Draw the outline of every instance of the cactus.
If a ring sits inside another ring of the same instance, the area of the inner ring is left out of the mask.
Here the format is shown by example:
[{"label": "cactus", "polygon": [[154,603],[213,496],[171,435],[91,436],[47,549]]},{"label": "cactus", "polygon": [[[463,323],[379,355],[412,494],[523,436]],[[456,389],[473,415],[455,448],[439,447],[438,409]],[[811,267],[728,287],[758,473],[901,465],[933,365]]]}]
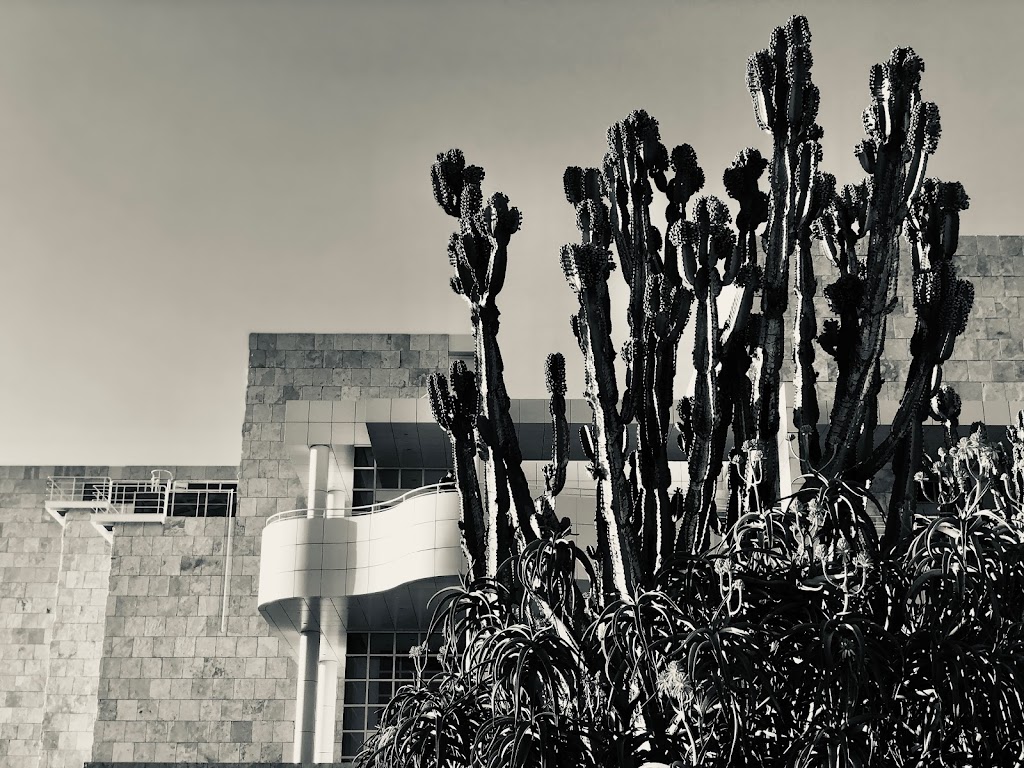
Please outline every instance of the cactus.
[{"label": "cactus", "polygon": [[[722,355],[721,333],[718,317],[718,298],[724,285],[730,284],[739,272],[740,249],[736,247],[735,237],[729,226],[731,218],[725,205],[715,197],[697,199],[693,222],[679,222],[673,226],[670,237],[680,250],[686,278],[696,297],[697,305],[693,359],[696,378],[692,412],[690,416],[691,446],[687,455],[690,478],[684,508],[692,511],[690,518],[695,523],[684,528],[677,548],[696,553],[706,548],[709,533],[719,527],[713,495],[721,467],[725,436],[722,401],[716,366]],[[725,275],[717,268],[720,260],[726,261]]]},{"label": "cactus", "polygon": [[428,380],[428,395],[434,419],[448,434],[452,444],[456,483],[460,496],[460,527],[462,531],[462,543],[470,573],[474,579],[496,572],[498,552],[511,545],[507,518],[486,518],[480,493],[475,461],[477,450],[475,434],[478,394],[474,373],[469,372],[464,362],[457,360],[452,363],[450,370],[451,387],[444,374],[434,373]]},{"label": "cactus", "polygon": [[794,328],[794,349],[796,358],[794,423],[799,437],[800,455],[804,470],[819,466],[821,455],[817,422],[820,414],[815,385],[817,375],[813,369],[815,354],[813,343],[817,330],[813,300],[816,290],[811,241],[815,223],[825,211],[834,194],[835,180],[831,174],[822,173],[817,170],[821,157],[821,148],[817,141],[806,141],[799,146],[798,153],[797,188],[801,190],[796,209],[796,234],[797,248],[796,271],[796,290],[798,298]]},{"label": "cactus", "polygon": [[788,299],[789,262],[796,244],[795,234],[804,203],[814,192],[807,187],[817,178],[808,161],[819,156],[812,148],[801,146],[806,142],[816,142],[823,134],[816,122],[820,93],[811,80],[810,32],[805,17],[793,16],[784,28],[777,28],[773,33],[770,47],[751,56],[748,62],[747,80],[758,125],[773,138],[773,153],[769,168],[771,203],[764,239],[765,259],[761,307],[762,317],[757,348],[759,358],[754,381],[754,414],[757,438],[764,444],[762,498],[776,498],[778,494],[779,455],[778,450],[780,377],[783,358],[783,338]]},{"label": "cactus", "polygon": [[511,237],[520,228],[521,218],[518,209],[509,206],[508,198],[499,193],[491,196],[484,206],[481,187],[485,172],[477,166],[466,165],[462,151],[452,150],[438,155],[431,174],[435,200],[447,214],[458,219],[460,229],[449,240],[449,260],[455,272],[451,280],[452,290],[465,298],[471,309],[479,399],[476,429],[477,443],[484,446],[483,456],[490,521],[509,518],[514,529],[515,541],[513,551],[538,537],[539,531],[534,505],[522,467],[522,456],[509,410],[510,403],[504,383],[502,359],[497,339],[500,318],[495,299],[503,287],[507,263],[507,248]]},{"label": "cactus", "polygon": [[[973,287],[970,282],[956,277],[956,269],[952,261],[957,245],[960,212],[968,208],[969,202],[961,184],[926,179],[910,205],[905,225],[905,232],[911,243],[913,271],[913,303],[917,313],[915,330],[910,343],[911,363],[903,395],[889,435],[874,450],[868,460],[855,469],[864,477],[873,477],[886,462],[893,461],[894,482],[884,540],[891,548],[910,536],[917,496],[914,475],[920,466],[922,453],[922,425],[931,412],[933,399],[938,398],[936,411],[959,412],[958,402],[952,409],[952,398],[948,392],[941,393],[942,366],[952,354],[956,338],[963,333],[973,301]],[[956,420],[953,414],[947,432]]]},{"label": "cactus", "polygon": [[[671,555],[703,553],[722,522],[714,499],[728,453],[729,500],[725,522],[731,526],[749,511],[764,515],[779,498],[779,397],[791,260],[795,259],[795,423],[802,468],[824,485],[837,480],[860,487],[891,460],[900,485],[890,510],[886,544],[907,538],[922,421],[932,412],[944,422],[950,442],[957,438],[956,395],[941,388],[941,372],[970,305],[970,287],[952,269],[958,220],[967,200],[959,186],[924,180],[925,166],[939,136],[938,109],[920,99],[921,60],[909,49],[899,49],[870,73],[871,101],[864,120],[867,137],[856,150],[869,179],[837,190],[834,177],[823,171],[817,88],[811,80],[810,31],[799,15],[774,31],[770,45],[748,60],[747,81],[758,125],[773,138],[771,158],[746,148],[722,175],[727,194],[739,208],[734,223],[724,202],[698,195],[706,178],[690,145],[665,148],[657,121],[641,109],[608,129],[608,150],[600,168],[567,167],[562,180],[581,238],[560,250],[562,270],[579,304],[570,321],[584,361],[584,392],[594,416],[580,434],[589,468],[597,483],[598,581],[605,601],[627,598],[650,586]],[[563,529],[554,502],[563,485],[568,445],[562,359],[549,357],[547,368],[554,441],[542,496],[530,500],[504,388],[495,297],[503,284],[509,239],[519,227],[519,214],[501,194],[483,200],[482,173],[454,150],[439,156],[432,173],[436,201],[460,223],[449,244],[453,288],[469,302],[475,337],[479,396],[474,434],[484,462],[488,532],[507,517],[512,555],[535,539]],[[876,447],[873,439],[886,315],[893,309],[900,232],[911,241],[918,326],[910,347],[914,358],[893,432]],[[692,320],[694,394],[677,402],[679,443],[688,464],[687,488],[672,488],[668,449],[680,337]],[[835,360],[839,378],[829,425],[822,441],[815,371],[815,343]],[[814,311],[813,240],[820,240],[840,275],[823,290],[834,315],[819,326]],[[614,348],[608,280],[618,269],[627,287],[627,338],[619,351]],[[730,286],[736,298],[727,313],[719,314],[719,297]],[[650,210],[660,195],[665,227],[656,226]],[[618,355],[626,373],[621,385],[615,374]],[[628,426],[636,423],[636,444],[628,445]],[[466,453],[465,427],[456,439]],[[767,170],[767,191],[758,187]]]},{"label": "cactus", "polygon": [[614,266],[606,249],[591,244],[563,246],[561,257],[563,271],[580,304],[580,309],[572,318],[572,327],[584,359],[585,395],[593,410],[593,424],[581,437],[597,486],[597,528],[604,588],[608,598],[615,599],[631,595],[638,578],[636,543],[633,535],[625,526],[626,515],[631,506],[625,475],[625,428],[618,410],[618,388],[614,366],[615,353],[611,340],[610,300],[607,281]]},{"label": "cactus", "polygon": [[881,382],[878,370],[883,347],[887,316],[895,306],[896,280],[899,268],[898,236],[911,204],[923,182],[928,157],[936,150],[940,130],[938,108],[932,103],[922,101],[920,94],[920,76],[924,69],[924,62],[910,48],[896,48],[886,63],[872,68],[869,82],[872,100],[864,114],[864,124],[867,137],[857,148],[857,155],[870,180],[864,225],[868,231],[868,248],[857,312],[861,321],[844,371],[840,369],[836,398],[826,439],[832,471],[848,470],[857,461],[856,447],[863,433],[869,440],[872,425],[869,418],[876,405]]}]

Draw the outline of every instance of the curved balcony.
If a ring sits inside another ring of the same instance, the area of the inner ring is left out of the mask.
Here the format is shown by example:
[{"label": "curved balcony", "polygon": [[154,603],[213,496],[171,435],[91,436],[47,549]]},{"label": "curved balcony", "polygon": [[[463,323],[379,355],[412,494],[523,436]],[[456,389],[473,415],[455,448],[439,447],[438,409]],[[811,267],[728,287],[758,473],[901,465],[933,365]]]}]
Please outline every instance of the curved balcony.
[{"label": "curved balcony", "polygon": [[300,509],[279,513],[268,518],[262,536],[258,603],[261,613],[289,642],[297,641],[298,632],[319,627],[328,643],[337,651],[341,651],[345,629],[409,629],[423,627],[430,621],[426,603],[437,590],[455,583],[465,568],[460,542],[458,493],[450,483],[419,488],[386,503],[348,510]]}]

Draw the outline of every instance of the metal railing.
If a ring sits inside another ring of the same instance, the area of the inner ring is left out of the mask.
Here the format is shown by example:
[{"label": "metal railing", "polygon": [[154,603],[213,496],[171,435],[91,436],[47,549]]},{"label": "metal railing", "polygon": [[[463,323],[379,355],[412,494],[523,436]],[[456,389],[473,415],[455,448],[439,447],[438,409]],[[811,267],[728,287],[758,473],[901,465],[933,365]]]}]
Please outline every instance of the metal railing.
[{"label": "metal railing", "polygon": [[97,500],[98,501],[106,501],[110,499],[113,481],[110,477],[102,476],[49,476],[47,480],[47,500],[52,501],[59,501],[80,502]]},{"label": "metal railing", "polygon": [[457,492],[455,484],[449,481],[443,481],[438,483],[411,490],[395,498],[373,504],[343,509],[311,508],[302,508],[284,511],[274,514],[267,519],[267,525],[284,520],[306,518],[330,518],[364,516],[378,513],[395,507],[414,498],[432,495],[437,495]]},{"label": "metal railing", "polygon": [[116,481],[107,476],[52,476],[47,478],[47,501],[58,503],[90,503],[95,510],[119,514],[167,514],[172,478],[169,470],[153,470],[150,480],[128,481]]}]

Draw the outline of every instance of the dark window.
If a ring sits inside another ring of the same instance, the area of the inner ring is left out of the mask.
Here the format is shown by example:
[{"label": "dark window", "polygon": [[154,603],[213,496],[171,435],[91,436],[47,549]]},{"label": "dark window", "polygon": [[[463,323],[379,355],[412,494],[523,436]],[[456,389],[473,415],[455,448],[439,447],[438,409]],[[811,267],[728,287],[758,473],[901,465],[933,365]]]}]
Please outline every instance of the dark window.
[{"label": "dark window", "polygon": [[431,637],[428,642],[423,633],[413,632],[388,633],[384,632],[368,633],[349,632],[348,636],[341,741],[343,761],[355,757],[367,736],[375,730],[382,712],[398,688],[412,682],[415,677],[415,663],[409,656],[409,651],[413,646],[426,642],[433,651],[424,661],[424,674],[428,677],[441,669],[434,653],[441,643],[439,638]]}]

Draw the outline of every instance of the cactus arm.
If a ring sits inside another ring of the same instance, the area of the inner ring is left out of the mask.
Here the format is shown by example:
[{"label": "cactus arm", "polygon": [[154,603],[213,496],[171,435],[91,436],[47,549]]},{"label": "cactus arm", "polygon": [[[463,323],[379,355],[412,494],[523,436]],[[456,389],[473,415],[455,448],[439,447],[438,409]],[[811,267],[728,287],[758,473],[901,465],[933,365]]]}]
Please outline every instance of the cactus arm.
[{"label": "cactus arm", "polygon": [[[697,307],[694,330],[693,362],[695,371],[695,390],[689,415],[688,466],[690,480],[683,506],[690,523],[681,530],[677,548],[697,552],[706,546],[710,531],[718,529],[714,497],[724,451],[725,432],[721,426],[728,422],[731,409],[724,407],[718,372],[723,355],[717,303],[724,282],[717,263],[723,259],[727,265],[727,273],[739,274],[739,268],[730,269],[728,263],[736,257],[737,247],[729,223],[728,209],[716,198],[700,198],[695,205],[694,222],[679,222],[670,234],[688,265],[686,272],[694,275],[693,288]],[[679,419],[687,418],[682,412]]]},{"label": "cactus arm", "polygon": [[498,326],[498,310],[493,304],[481,310],[479,322],[475,326],[476,351],[481,391],[480,413],[482,422],[491,426],[481,437],[491,450],[492,461],[500,468],[495,478],[508,488],[517,530],[526,544],[536,539],[539,532],[534,513],[535,509],[529,486],[522,468],[522,456],[510,412],[510,401],[504,383],[502,358],[497,340]]},{"label": "cactus arm", "polygon": [[550,354],[547,358],[545,366],[546,385],[549,393],[549,408],[552,418],[553,437],[552,442],[552,461],[544,467],[546,491],[550,498],[557,496],[564,487],[568,462],[569,445],[568,424],[566,414],[566,378],[564,357],[559,354]]},{"label": "cactus arm", "polygon": [[562,248],[561,257],[563,271],[579,302],[579,310],[572,318],[572,327],[584,358],[585,396],[593,410],[593,424],[583,443],[598,485],[597,516],[596,525],[603,569],[602,583],[607,597],[614,600],[630,598],[639,577],[635,543],[625,523],[625,516],[631,505],[625,475],[625,460],[622,441],[623,427],[617,410],[618,390],[614,366],[615,351],[611,339],[610,301],[607,282],[613,265],[606,250],[594,245],[567,245]]},{"label": "cactus arm", "polygon": [[[503,521],[507,515],[515,529],[514,536],[525,544],[537,537],[538,532],[533,503],[522,466],[522,458],[509,410],[510,404],[503,378],[503,365],[498,341],[499,317],[496,300],[504,284],[507,262],[507,247],[512,236],[519,230],[521,219],[519,211],[509,205],[508,198],[499,193],[484,202],[481,189],[484,173],[480,167],[466,165],[462,151],[451,150],[438,155],[430,173],[435,199],[445,212],[459,219],[459,228],[449,241],[449,258],[455,273],[452,279],[452,288],[466,300],[471,310],[478,389],[477,421],[475,427],[477,442],[486,447],[482,452],[490,520]],[[503,559],[503,552],[487,561]]]},{"label": "cactus arm", "polygon": [[818,426],[820,413],[815,384],[817,375],[813,368],[815,357],[814,341],[817,329],[813,299],[816,292],[816,285],[811,248],[812,227],[834,195],[834,177],[817,171],[820,158],[820,145],[816,142],[804,142],[799,149],[800,177],[797,186],[807,194],[799,208],[797,232],[796,285],[797,302],[794,335],[794,353],[796,358],[794,425],[798,429],[801,464],[805,470],[818,467],[821,457]]},{"label": "cactus arm", "polygon": [[486,518],[476,470],[476,442],[474,432],[476,400],[477,396],[474,376],[466,368],[462,361],[454,361],[450,371],[452,388],[443,374],[432,374],[428,380],[428,395],[435,420],[448,435],[452,445],[456,484],[460,498],[460,526],[462,530],[462,544],[472,578],[478,578],[495,572],[489,564],[494,560],[487,540],[497,527],[496,520]]},{"label": "cactus arm", "polygon": [[554,512],[555,498],[564,487],[568,462],[569,440],[565,395],[566,389],[564,357],[560,354],[549,354],[545,363],[545,380],[549,395],[549,409],[552,419],[552,460],[543,467],[545,490],[535,501],[536,516],[543,534],[549,537],[563,533],[563,527]]}]

